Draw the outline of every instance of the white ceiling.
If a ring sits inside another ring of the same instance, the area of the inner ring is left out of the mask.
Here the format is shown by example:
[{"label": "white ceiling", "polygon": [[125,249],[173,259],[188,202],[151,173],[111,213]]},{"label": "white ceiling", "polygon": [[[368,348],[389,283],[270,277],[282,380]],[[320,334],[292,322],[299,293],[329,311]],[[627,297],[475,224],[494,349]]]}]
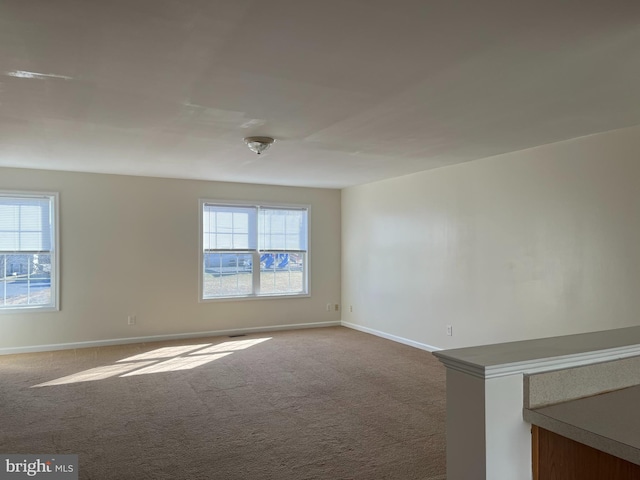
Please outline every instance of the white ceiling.
[{"label": "white ceiling", "polygon": [[[471,160],[640,123],[640,0],[159,0],[0,0],[0,166],[339,188]],[[241,141],[247,135],[271,135],[278,141],[265,155],[256,156]]]}]

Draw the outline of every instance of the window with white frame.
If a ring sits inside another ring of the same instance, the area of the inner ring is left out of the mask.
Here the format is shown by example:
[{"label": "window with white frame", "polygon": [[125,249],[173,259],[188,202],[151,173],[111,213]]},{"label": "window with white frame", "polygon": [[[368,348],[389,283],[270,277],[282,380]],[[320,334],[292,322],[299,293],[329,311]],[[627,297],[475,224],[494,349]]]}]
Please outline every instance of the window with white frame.
[{"label": "window with white frame", "polygon": [[228,204],[201,200],[201,299],[283,296],[308,295],[308,207],[235,204]]},{"label": "window with white frame", "polygon": [[56,235],[57,229],[56,220],[56,194],[0,191],[0,312],[7,311],[35,309],[58,309],[57,293],[57,254]]}]

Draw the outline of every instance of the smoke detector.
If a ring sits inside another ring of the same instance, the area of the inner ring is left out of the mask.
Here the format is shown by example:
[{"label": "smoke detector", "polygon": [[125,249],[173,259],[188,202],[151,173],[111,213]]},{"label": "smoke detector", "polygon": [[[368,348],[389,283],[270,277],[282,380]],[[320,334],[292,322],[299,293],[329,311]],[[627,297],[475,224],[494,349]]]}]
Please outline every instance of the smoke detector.
[{"label": "smoke detector", "polygon": [[270,137],[261,136],[245,137],[244,139],[245,143],[246,143],[250,150],[254,152],[259,155],[269,148],[275,141],[274,139]]}]

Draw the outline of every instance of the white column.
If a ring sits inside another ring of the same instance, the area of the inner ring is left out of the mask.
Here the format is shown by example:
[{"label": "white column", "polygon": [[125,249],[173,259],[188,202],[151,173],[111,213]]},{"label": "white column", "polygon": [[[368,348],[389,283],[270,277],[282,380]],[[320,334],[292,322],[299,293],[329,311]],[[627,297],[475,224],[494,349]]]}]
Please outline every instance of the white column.
[{"label": "white column", "polygon": [[522,418],[523,399],[523,375],[517,374],[495,378],[483,379],[448,367],[447,372],[447,480],[524,480],[532,478],[530,427]]},{"label": "white column", "polygon": [[484,380],[485,393],[486,479],[497,480],[524,480],[532,478],[531,434],[531,426],[523,420],[523,374],[517,374]]},{"label": "white column", "polygon": [[447,417],[446,421],[447,437],[447,480],[482,480],[486,478],[485,452],[485,412],[484,380],[447,367],[446,376],[447,404]]}]

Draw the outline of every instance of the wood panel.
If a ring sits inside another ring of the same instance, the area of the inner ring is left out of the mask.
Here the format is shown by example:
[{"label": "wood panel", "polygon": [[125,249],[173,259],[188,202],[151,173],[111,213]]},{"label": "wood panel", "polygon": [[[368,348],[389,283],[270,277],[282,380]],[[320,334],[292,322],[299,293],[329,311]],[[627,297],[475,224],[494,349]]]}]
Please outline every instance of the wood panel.
[{"label": "wood panel", "polygon": [[532,457],[538,460],[533,469],[535,480],[640,480],[640,466],[585,445],[539,427],[534,426],[532,430]]},{"label": "wood panel", "polygon": [[539,480],[539,432],[540,428],[536,425],[532,425],[532,431],[531,429],[532,437],[532,474],[533,480]]}]

